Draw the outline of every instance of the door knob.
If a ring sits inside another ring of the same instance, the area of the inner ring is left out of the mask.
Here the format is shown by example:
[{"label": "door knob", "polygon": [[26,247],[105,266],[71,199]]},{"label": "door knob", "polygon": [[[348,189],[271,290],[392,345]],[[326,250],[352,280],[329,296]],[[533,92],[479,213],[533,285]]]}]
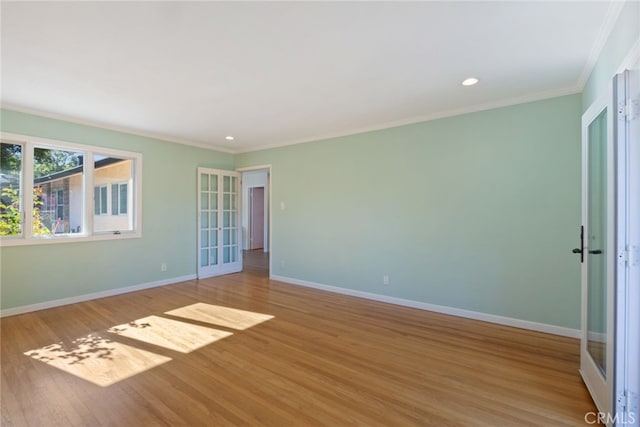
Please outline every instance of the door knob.
[{"label": "door knob", "polygon": [[582,249],[578,248],[574,248],[572,251],[572,253],[577,254],[582,254]]},{"label": "door knob", "polygon": [[602,250],[589,250],[589,252],[588,250],[589,254],[602,254]]}]

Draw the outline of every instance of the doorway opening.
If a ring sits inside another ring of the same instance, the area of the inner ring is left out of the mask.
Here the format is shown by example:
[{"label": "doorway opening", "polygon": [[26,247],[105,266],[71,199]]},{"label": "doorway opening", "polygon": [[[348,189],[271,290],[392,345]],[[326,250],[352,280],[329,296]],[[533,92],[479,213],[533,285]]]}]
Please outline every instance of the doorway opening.
[{"label": "doorway opening", "polygon": [[268,277],[270,269],[270,259],[269,255],[270,249],[270,166],[261,166],[261,167],[239,170],[242,174],[242,213],[241,224],[243,233],[242,237],[243,251],[243,271],[254,273],[258,275]]}]

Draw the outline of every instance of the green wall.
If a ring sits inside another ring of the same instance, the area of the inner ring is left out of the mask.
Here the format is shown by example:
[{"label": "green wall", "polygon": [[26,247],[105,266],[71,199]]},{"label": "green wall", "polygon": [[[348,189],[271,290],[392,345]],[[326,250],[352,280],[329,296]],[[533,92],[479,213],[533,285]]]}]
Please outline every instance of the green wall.
[{"label": "green wall", "polygon": [[[581,95],[574,95],[350,136],[237,155],[236,167],[272,164],[272,274],[299,280],[571,328],[580,328],[580,264],[571,250],[578,242],[580,219],[580,133]],[[390,285],[383,285],[383,275],[389,275]]]},{"label": "green wall", "polygon": [[615,26],[608,38],[595,66],[587,82],[583,91],[583,113],[601,95],[606,92],[611,80],[624,59],[637,41],[640,40],[640,1],[627,1],[623,7]]},{"label": "green wall", "polygon": [[[2,131],[139,152],[143,153],[143,235],[142,239],[24,246],[2,248],[2,309],[6,309],[195,274],[196,259],[195,210],[195,167],[203,166],[226,169],[271,163],[273,192],[272,274],[328,285],[571,328],[579,327],[579,264],[569,250],[575,246],[580,218],[580,95],[575,95],[334,139],[232,156],[223,153],[10,111],[2,111]],[[160,272],[160,263],[167,262],[168,272]],[[382,284],[382,275],[389,275],[390,285]]]},{"label": "green wall", "polygon": [[[1,247],[1,308],[5,309],[76,296],[196,274],[196,167],[201,166],[233,170],[233,155],[87,126],[10,111],[1,110],[1,130],[7,132],[143,153],[143,202],[142,238],[104,241],[6,247]],[[161,262],[169,264],[166,272],[159,271]]]},{"label": "green wall", "polygon": [[[272,274],[322,284],[570,328],[580,328],[580,275],[578,259],[569,250],[577,245],[577,232],[580,222],[580,115],[607,87],[608,83],[640,34],[640,3],[627,1],[582,94],[574,95],[340,138],[237,155],[231,155],[113,131],[3,110],[0,127],[4,131],[143,153],[143,237],[139,239],[1,248],[1,309],[5,309],[191,275],[196,273],[195,198],[196,166],[225,169],[272,164]],[[168,271],[160,272],[161,262],[168,262]],[[382,275],[389,275],[390,285],[382,284]]]}]

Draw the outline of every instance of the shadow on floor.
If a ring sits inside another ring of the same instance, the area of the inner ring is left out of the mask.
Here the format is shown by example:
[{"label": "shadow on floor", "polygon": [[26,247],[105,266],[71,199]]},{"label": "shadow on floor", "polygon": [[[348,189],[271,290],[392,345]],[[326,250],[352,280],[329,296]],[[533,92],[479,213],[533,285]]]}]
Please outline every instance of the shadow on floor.
[{"label": "shadow on floor", "polygon": [[269,277],[269,253],[263,252],[263,249],[256,249],[254,250],[247,250],[243,251],[243,271],[251,273],[260,276],[265,277]]}]

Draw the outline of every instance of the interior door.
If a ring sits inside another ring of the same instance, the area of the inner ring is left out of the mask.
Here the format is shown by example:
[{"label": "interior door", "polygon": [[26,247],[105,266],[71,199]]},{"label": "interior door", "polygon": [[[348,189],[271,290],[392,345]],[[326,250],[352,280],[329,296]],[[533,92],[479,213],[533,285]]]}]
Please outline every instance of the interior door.
[{"label": "interior door", "polygon": [[582,328],[580,372],[605,423],[609,426],[636,426],[640,424],[638,394],[640,386],[640,314],[640,185],[640,70],[634,69],[615,76],[610,94],[584,112],[582,124],[583,192],[581,247],[574,250],[582,256]]},{"label": "interior door", "polygon": [[584,114],[582,123],[583,193],[581,247],[573,252],[580,252],[582,263],[582,328],[580,372],[600,412],[608,414],[612,413],[614,379],[613,366],[614,345],[613,334],[613,288],[614,283],[613,246],[614,226],[613,215],[613,171],[612,114],[608,100],[612,97],[608,96],[596,103]]},{"label": "interior door", "polygon": [[239,210],[239,192],[240,174],[236,172],[204,168],[198,168],[197,186],[198,190],[198,236],[197,240],[198,254],[198,278],[204,278],[224,274],[242,271],[242,253],[240,243]]}]

